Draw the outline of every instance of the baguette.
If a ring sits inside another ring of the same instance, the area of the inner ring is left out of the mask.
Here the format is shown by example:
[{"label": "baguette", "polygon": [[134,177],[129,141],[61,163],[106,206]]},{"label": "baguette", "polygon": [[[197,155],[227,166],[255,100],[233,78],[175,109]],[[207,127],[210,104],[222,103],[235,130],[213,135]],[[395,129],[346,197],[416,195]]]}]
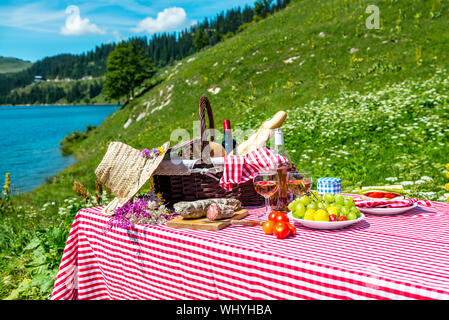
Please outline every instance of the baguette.
[{"label": "baguette", "polygon": [[249,137],[248,139],[237,146],[236,153],[238,155],[245,155],[253,150],[263,147],[266,143],[272,136],[274,132],[274,129],[281,127],[287,115],[285,111],[279,111],[270,119],[263,122],[256,133]]}]

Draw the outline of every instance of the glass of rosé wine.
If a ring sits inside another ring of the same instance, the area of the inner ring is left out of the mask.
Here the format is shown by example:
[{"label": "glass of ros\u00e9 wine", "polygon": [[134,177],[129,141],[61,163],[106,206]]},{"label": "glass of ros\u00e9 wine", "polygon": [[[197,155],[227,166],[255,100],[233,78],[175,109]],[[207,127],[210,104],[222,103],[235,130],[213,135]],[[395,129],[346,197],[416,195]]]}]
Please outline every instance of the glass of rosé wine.
[{"label": "glass of ros\u00e9 wine", "polygon": [[257,217],[259,218],[265,215],[268,215],[271,211],[270,201],[270,197],[274,195],[279,189],[279,182],[278,175],[276,170],[269,170],[260,173],[253,178],[254,186],[256,192],[265,198],[265,213]]},{"label": "glass of ros\u00e9 wine", "polygon": [[307,171],[291,171],[293,172],[288,172],[287,177],[287,186],[288,190],[296,196],[296,197],[304,195],[308,192],[309,192],[312,186],[312,176],[311,172]]}]

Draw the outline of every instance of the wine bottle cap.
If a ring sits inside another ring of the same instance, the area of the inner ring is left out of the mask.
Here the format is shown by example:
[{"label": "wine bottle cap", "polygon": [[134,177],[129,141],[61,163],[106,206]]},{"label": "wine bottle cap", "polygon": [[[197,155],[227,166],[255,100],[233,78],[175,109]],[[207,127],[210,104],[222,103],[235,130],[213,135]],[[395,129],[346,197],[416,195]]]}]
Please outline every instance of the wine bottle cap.
[{"label": "wine bottle cap", "polygon": [[284,145],[284,138],[283,133],[280,129],[280,128],[276,129],[275,130],[275,145]]},{"label": "wine bottle cap", "polygon": [[230,120],[225,119],[227,120],[223,120],[223,124],[224,130],[231,130]]}]

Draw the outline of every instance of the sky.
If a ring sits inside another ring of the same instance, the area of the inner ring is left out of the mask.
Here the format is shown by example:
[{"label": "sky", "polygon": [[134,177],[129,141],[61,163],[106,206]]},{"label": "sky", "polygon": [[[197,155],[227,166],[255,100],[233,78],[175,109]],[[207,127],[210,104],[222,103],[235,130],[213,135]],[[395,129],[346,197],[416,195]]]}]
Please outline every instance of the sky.
[{"label": "sky", "polygon": [[44,1],[0,0],[0,56],[18,58],[29,61],[34,62],[45,57],[65,53],[77,54],[91,50],[102,43],[115,42],[137,36],[150,36],[155,33],[179,31],[196,23],[202,21],[205,17],[212,18],[219,12],[240,6],[242,8],[246,5],[253,5],[255,0],[196,0],[192,1],[182,0],[145,1],[141,0],[99,0],[95,1],[77,0],[66,1],[60,0]]}]

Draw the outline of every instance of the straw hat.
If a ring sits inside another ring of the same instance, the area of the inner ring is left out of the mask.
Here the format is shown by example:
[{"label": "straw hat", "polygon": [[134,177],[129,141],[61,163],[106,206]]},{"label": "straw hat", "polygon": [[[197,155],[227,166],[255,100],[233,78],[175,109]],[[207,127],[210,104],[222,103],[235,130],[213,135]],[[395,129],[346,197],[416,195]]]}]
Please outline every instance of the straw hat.
[{"label": "straw hat", "polygon": [[117,142],[111,142],[106,153],[101,162],[95,170],[95,174],[102,183],[107,186],[116,197],[109,205],[102,209],[102,213],[106,215],[113,215],[116,208],[123,205],[134,197],[149,179],[162,161],[169,147],[169,142],[164,143],[161,147],[162,151],[157,157],[148,159],[141,156],[141,151],[133,148],[123,143]]}]

